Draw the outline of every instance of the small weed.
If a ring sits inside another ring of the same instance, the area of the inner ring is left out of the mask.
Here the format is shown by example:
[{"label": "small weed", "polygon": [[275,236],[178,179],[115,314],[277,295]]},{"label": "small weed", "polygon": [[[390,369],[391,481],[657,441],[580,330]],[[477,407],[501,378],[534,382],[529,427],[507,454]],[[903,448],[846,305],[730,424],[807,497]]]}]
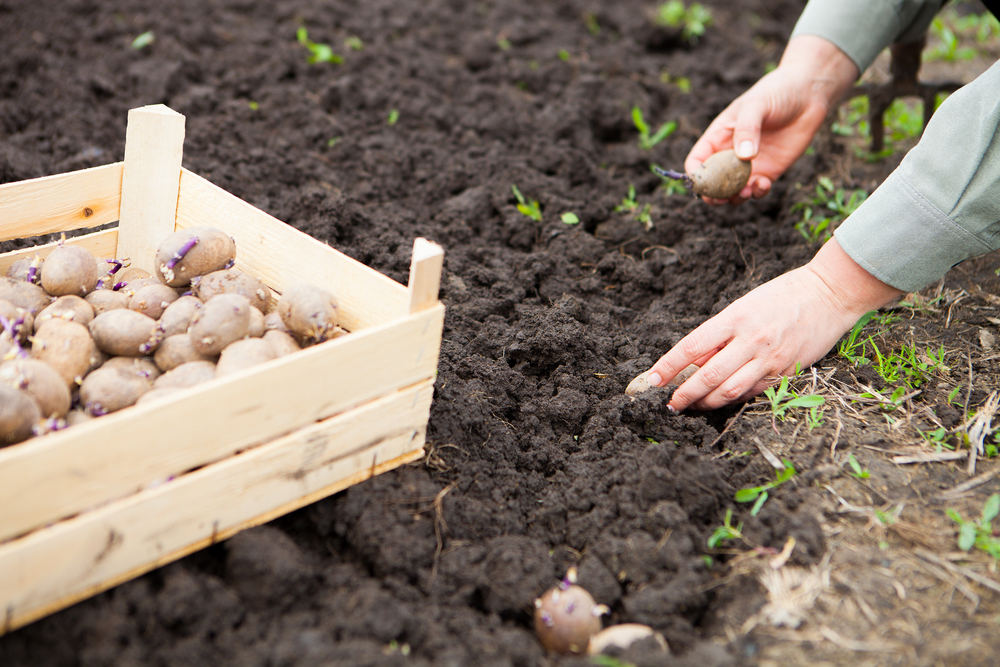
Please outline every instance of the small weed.
[{"label": "small weed", "polygon": [[636,191],[634,185],[630,184],[628,189],[628,193],[621,203],[614,208],[614,212],[634,212],[639,205],[636,199]]},{"label": "small weed", "polygon": [[[893,145],[919,135],[923,128],[923,101],[896,98],[883,115],[883,123],[886,148],[875,154],[870,153],[863,146],[856,146],[855,151],[858,157],[871,161],[879,160],[892,154],[895,150]],[[865,146],[870,143],[871,133],[869,118],[870,101],[867,96],[861,95],[853,98],[839,108],[838,120],[831,125],[832,132],[841,136],[856,136],[862,139]],[[935,104],[939,104],[944,97],[940,97]]]},{"label": "small weed", "polygon": [[813,406],[808,411],[805,419],[807,427],[810,432],[816,428],[823,425],[825,418],[824,412],[817,406]]},{"label": "small weed", "polygon": [[717,527],[713,533],[708,539],[707,544],[708,548],[713,549],[723,540],[732,539],[744,540],[742,533],[743,524],[741,521],[737,526],[733,527],[731,523],[732,515],[732,509],[727,507],[723,526]]},{"label": "small weed", "polygon": [[[843,188],[836,188],[831,179],[822,175],[818,179],[815,191],[815,196],[810,199],[793,205],[789,211],[793,212],[801,210],[803,218],[794,226],[806,240],[812,242],[828,240],[832,234],[831,225],[842,221],[854,212],[866,200],[868,193],[860,189],[849,192]],[[827,218],[819,212],[832,212]]]},{"label": "small weed", "polygon": [[360,51],[364,49],[364,43],[359,37],[355,36],[351,36],[344,39],[344,44],[348,49],[356,51]]},{"label": "small weed", "polygon": [[329,45],[317,43],[309,39],[307,29],[303,26],[298,28],[296,34],[298,43],[305,47],[310,53],[307,59],[308,64],[325,63],[329,63],[338,64],[343,63],[343,57],[335,53]]},{"label": "small weed", "polygon": [[784,421],[788,409],[795,408],[813,408],[825,404],[825,398],[818,395],[812,395],[798,396],[789,386],[789,376],[782,376],[778,387],[769,387],[764,391],[764,395],[770,403],[772,418]]},{"label": "small weed", "polygon": [[640,147],[644,150],[650,150],[673,133],[677,128],[677,123],[672,121],[662,124],[655,134],[650,135],[651,127],[646,123],[641,109],[637,106],[633,106],[631,113],[633,122],[639,133],[639,139]]},{"label": "small weed", "polygon": [[659,78],[662,83],[667,84],[671,84],[677,87],[681,92],[686,94],[690,92],[692,87],[690,79],[686,77],[672,77],[668,70],[665,69],[661,71]]},{"label": "small weed", "polygon": [[785,467],[781,470],[776,472],[776,479],[761,486],[739,489],[735,495],[736,502],[748,502],[755,501],[754,505],[751,510],[751,515],[756,516],[768,498],[768,491],[779,486],[793,477],[797,471],[789,460],[783,460]]},{"label": "small weed", "polygon": [[636,667],[636,665],[632,663],[624,661],[620,659],[609,655],[599,654],[590,657],[590,664],[600,667]]},{"label": "small weed", "polygon": [[154,42],[155,38],[153,31],[147,31],[137,36],[133,41],[130,47],[135,50],[140,50]]},{"label": "small weed", "polygon": [[866,469],[862,469],[861,465],[856,459],[853,454],[850,454],[848,458],[848,463],[852,469],[851,475],[859,479],[870,479],[870,472]]},{"label": "small weed", "polygon": [[590,34],[595,37],[599,35],[601,31],[601,27],[595,14],[588,12],[583,15],[584,22]]},{"label": "small weed", "polygon": [[565,49],[561,49],[557,52],[557,56],[562,62],[567,62],[571,59],[571,55],[569,51]]},{"label": "small weed", "polygon": [[526,216],[536,221],[542,221],[542,216],[539,203],[536,199],[530,201],[526,199],[516,185],[512,185],[511,189],[517,201],[517,210]]},{"label": "small weed", "polygon": [[975,547],[987,553],[995,559],[1000,559],[1000,538],[994,536],[991,522],[1000,512],[1000,494],[992,494],[984,504],[981,517],[978,521],[965,520],[955,510],[950,508],[946,510],[949,517],[959,525],[958,546],[962,551],[968,551]]},{"label": "small weed", "polygon": [[642,224],[647,232],[653,229],[653,225],[651,211],[652,206],[650,203],[646,203],[641,210],[636,215],[636,220]]},{"label": "small weed", "polygon": [[946,21],[944,16],[936,16],[930,27],[930,32],[941,42],[926,50],[922,55],[924,61],[942,60],[949,62],[973,60],[978,52],[975,48],[959,46],[960,41],[953,28],[953,24],[949,26],[950,21]]},{"label": "small weed", "polygon": [[700,3],[696,2],[686,7],[682,0],[669,0],[657,8],[655,22],[660,25],[675,28],[681,27],[681,35],[684,40],[692,44],[696,43],[700,37],[704,35],[706,29],[712,22],[712,16],[711,11]]},{"label": "small weed", "polygon": [[326,143],[327,147],[334,147],[341,139],[341,137],[337,136],[329,138]]},{"label": "small weed", "polygon": [[860,334],[863,329],[876,314],[876,311],[870,311],[862,316],[845,338],[841,341],[838,347],[838,354],[848,360],[852,366],[858,367],[869,364],[869,360],[866,356],[866,347],[864,341],[859,341]]},{"label": "small weed", "polygon": [[398,121],[399,117],[399,113],[398,109],[390,109],[387,119],[387,124],[390,126],[394,126]]},{"label": "small weed", "polygon": [[561,219],[565,224],[574,225],[578,224],[580,221],[579,217],[573,212],[565,212],[561,215]]},{"label": "small weed", "polygon": [[259,103],[255,101],[250,100],[249,102],[248,100],[248,106],[250,110],[255,112],[259,110]]},{"label": "small weed", "polygon": [[921,437],[929,444],[935,445],[936,452],[945,449],[954,450],[954,446],[949,443],[948,439],[950,435],[950,431],[944,427],[940,427],[931,431],[925,431],[917,430]]}]

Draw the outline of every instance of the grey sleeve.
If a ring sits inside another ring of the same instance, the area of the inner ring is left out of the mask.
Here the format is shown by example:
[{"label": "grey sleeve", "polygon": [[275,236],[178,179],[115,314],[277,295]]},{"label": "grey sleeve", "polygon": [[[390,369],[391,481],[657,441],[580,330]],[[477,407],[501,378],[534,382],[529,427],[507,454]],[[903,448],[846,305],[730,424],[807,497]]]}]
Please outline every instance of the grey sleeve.
[{"label": "grey sleeve", "polygon": [[917,290],[937,280],[958,262],[1000,248],[1000,65],[999,61],[972,82],[949,97],[934,114],[920,141],[905,157],[899,166],[865,202],[834,232],[839,244],[860,265],[883,282],[905,291]]},{"label": "grey sleeve", "polygon": [[935,16],[946,0],[809,0],[793,31],[792,37],[805,34],[820,36],[832,42],[849,56],[859,68],[859,72],[864,72],[884,48],[895,42],[907,43],[921,39]]}]

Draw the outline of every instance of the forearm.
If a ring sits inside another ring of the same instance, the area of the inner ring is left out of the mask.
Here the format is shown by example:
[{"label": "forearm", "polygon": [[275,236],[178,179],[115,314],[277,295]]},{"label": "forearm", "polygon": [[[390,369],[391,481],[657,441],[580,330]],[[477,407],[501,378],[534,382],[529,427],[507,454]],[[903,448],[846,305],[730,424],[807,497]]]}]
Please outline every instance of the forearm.
[{"label": "forearm", "polygon": [[806,268],[818,276],[827,289],[822,293],[832,311],[843,315],[843,325],[849,328],[867,312],[881,308],[900,296],[903,292],[880,280],[867,271],[848,255],[834,238],[824,244]]},{"label": "forearm", "polygon": [[791,37],[778,66],[787,70],[801,81],[802,93],[809,96],[828,110],[837,104],[858,77],[860,73],[854,62],[848,55],[832,42],[825,38],[808,34]]}]

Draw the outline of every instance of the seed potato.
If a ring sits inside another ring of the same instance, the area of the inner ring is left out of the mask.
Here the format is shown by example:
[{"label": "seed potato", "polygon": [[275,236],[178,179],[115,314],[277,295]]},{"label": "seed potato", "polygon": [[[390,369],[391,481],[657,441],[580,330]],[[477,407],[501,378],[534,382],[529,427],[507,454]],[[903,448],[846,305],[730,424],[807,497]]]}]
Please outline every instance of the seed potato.
[{"label": "seed potato", "polygon": [[178,299],[179,295],[175,289],[161,283],[145,284],[135,291],[129,302],[130,309],[143,314],[155,320],[159,319],[167,307]]},{"label": "seed potato", "polygon": [[109,289],[97,289],[83,298],[91,305],[94,310],[95,315],[114,309],[123,309],[127,308],[130,300],[130,295],[126,292]]},{"label": "seed potato", "polygon": [[21,281],[25,281],[36,284],[40,283],[40,275],[44,260],[38,255],[32,258],[24,258],[16,260],[8,269],[6,273],[6,277]]},{"label": "seed potato", "polygon": [[46,362],[58,372],[72,391],[89,371],[103,362],[103,358],[87,327],[76,322],[58,319],[53,319],[44,323],[34,335],[30,353],[31,358]]},{"label": "seed potato", "polygon": [[216,377],[220,377],[241,371],[276,358],[277,354],[271,343],[261,338],[245,338],[232,343],[223,350],[216,366]]},{"label": "seed potato", "polygon": [[207,301],[212,297],[219,294],[230,293],[240,294],[246,297],[252,305],[262,312],[267,312],[271,305],[271,290],[258,278],[234,268],[230,268],[212,272],[192,280],[193,293],[203,301]]},{"label": "seed potato", "polygon": [[101,276],[97,268],[97,258],[83,247],[70,245],[63,245],[55,248],[47,258],[41,280],[41,285],[47,293],[53,296],[76,295],[82,297],[93,290]]},{"label": "seed potato", "polygon": [[563,654],[580,654],[586,652],[591,637],[602,629],[601,616],[611,611],[604,605],[598,605],[590,593],[583,588],[570,582],[576,577],[573,570],[564,581],[535,600],[535,613],[534,617],[536,634],[544,647],[548,650]]},{"label": "seed potato", "polygon": [[5,384],[0,383],[0,446],[10,445],[28,439],[33,435],[32,429],[41,419],[41,411],[34,399],[24,392]]},{"label": "seed potato", "polygon": [[737,157],[734,150],[730,149],[715,153],[711,156],[690,176],[695,194],[717,199],[728,199],[738,194],[748,183],[752,168],[750,160],[743,160]]},{"label": "seed potato", "polygon": [[155,260],[156,274],[164,283],[173,287],[181,287],[190,284],[192,278],[223,269],[235,262],[236,252],[234,240],[222,231],[211,227],[193,227],[172,233],[158,247]]},{"label": "seed potato", "polygon": [[161,315],[157,327],[158,334],[163,338],[188,332],[191,321],[195,313],[202,303],[197,297],[190,295],[185,295],[170,304]]},{"label": "seed potato", "polygon": [[112,356],[145,356],[157,346],[154,336],[156,321],[146,315],[130,309],[114,309],[100,314],[90,322],[89,329],[99,349]]},{"label": "seed potato", "polygon": [[151,357],[119,357],[110,358],[102,364],[101,368],[113,368],[125,372],[135,374],[147,379],[151,382],[155,380],[162,372]]},{"label": "seed potato", "polygon": [[[0,299],[0,316],[6,319],[11,326],[13,336],[23,343],[34,330],[34,318],[32,314],[23,308],[18,307],[9,301]],[[0,337],[4,336],[4,329],[0,328]]]},{"label": "seed potato", "polygon": [[44,322],[53,319],[62,319],[77,322],[86,326],[93,320],[95,314],[93,306],[83,298],[75,295],[67,295],[59,297],[35,316],[33,327],[36,331]]},{"label": "seed potato", "polygon": [[269,343],[277,356],[283,356],[290,353],[301,350],[301,348],[294,338],[289,334],[283,331],[275,330],[267,330],[261,339]]},{"label": "seed potato", "polygon": [[251,309],[249,301],[240,294],[220,294],[207,301],[197,310],[192,319],[189,331],[195,349],[204,356],[219,354],[227,345],[246,336],[250,325]]},{"label": "seed potato", "polygon": [[43,418],[56,417],[64,417],[69,411],[71,404],[71,393],[61,375],[51,366],[39,360],[28,358],[24,359],[14,359],[0,363],[0,382],[20,390],[32,397],[38,405]]},{"label": "seed potato", "polygon": [[40,286],[20,280],[16,280],[4,277],[0,279],[0,299],[8,301],[19,307],[29,311],[32,315],[36,314],[52,302],[53,298]]},{"label": "seed potato", "polygon": [[183,364],[194,361],[207,361],[214,362],[215,355],[203,355],[195,349],[191,336],[187,333],[171,335],[164,339],[157,348],[154,354],[154,360],[159,369],[165,372],[169,371]]},{"label": "seed potato", "polygon": [[301,341],[309,343],[319,343],[331,338],[337,326],[337,305],[335,297],[328,291],[315,285],[299,284],[289,288],[279,299],[277,309],[289,331]]},{"label": "seed potato", "polygon": [[80,401],[87,412],[95,416],[102,416],[134,405],[140,396],[151,389],[153,384],[150,379],[128,369],[117,367],[101,367],[87,375],[83,380],[80,389]]},{"label": "seed potato", "polygon": [[154,381],[154,388],[158,389],[171,387],[184,388],[192,387],[215,378],[216,374],[215,363],[208,361],[192,361],[180,365],[165,373]]}]

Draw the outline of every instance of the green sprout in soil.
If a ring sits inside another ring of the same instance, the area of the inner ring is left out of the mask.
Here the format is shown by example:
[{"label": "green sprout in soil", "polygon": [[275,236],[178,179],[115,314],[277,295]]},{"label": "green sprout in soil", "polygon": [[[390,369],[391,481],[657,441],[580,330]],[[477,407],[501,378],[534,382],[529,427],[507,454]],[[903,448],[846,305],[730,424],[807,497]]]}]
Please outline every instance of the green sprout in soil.
[{"label": "green sprout in soil", "polygon": [[681,92],[686,94],[690,92],[692,87],[690,79],[686,77],[672,77],[668,70],[663,69],[660,74],[659,78],[662,83],[667,84],[671,84],[677,87]]},{"label": "green sprout in soil", "polygon": [[571,55],[569,51],[565,49],[561,49],[557,52],[557,56],[562,62],[567,62],[571,59]]},{"label": "green sprout in soil", "polygon": [[387,124],[390,126],[394,126],[398,121],[399,117],[399,113],[398,109],[390,109],[387,119]]},{"label": "green sprout in soil", "polygon": [[633,184],[630,184],[627,195],[623,199],[621,203],[614,208],[614,212],[633,212],[640,205],[636,199],[636,190]]},{"label": "green sprout in soil", "polygon": [[595,14],[588,12],[583,15],[584,22],[590,34],[595,37],[599,35],[601,31],[601,27]]},{"label": "green sprout in soil", "polygon": [[776,471],[776,479],[763,485],[741,489],[736,492],[735,499],[738,502],[755,502],[751,510],[751,515],[756,516],[768,498],[768,491],[779,486],[790,479],[795,476],[797,472],[789,460],[783,460],[784,467],[781,471]]},{"label": "green sprout in soil", "polygon": [[317,43],[309,39],[307,29],[303,26],[297,29],[296,35],[298,43],[306,48],[310,53],[307,59],[309,64],[324,63],[331,63],[338,64],[343,63],[343,58],[335,53],[329,45]]},{"label": "green sprout in soil", "polygon": [[877,314],[876,311],[870,311],[861,317],[844,339],[842,339],[838,347],[838,354],[848,360],[852,366],[857,367],[867,365],[869,361],[866,355],[866,346],[864,341],[859,339],[863,329],[873,317]]},{"label": "green sprout in soil", "polygon": [[967,552],[974,547],[992,556],[995,560],[1000,559],[1000,538],[995,537],[991,522],[1000,512],[1000,494],[992,494],[984,504],[980,520],[975,521],[963,519],[952,507],[946,510],[949,517],[959,525],[959,531],[957,543],[960,550]]},{"label": "green sprout in soil", "polygon": [[974,59],[978,53],[976,48],[960,46],[960,41],[953,28],[943,16],[937,16],[933,21],[930,27],[930,32],[941,41],[923,54],[923,59],[928,61],[941,60],[946,62],[965,61]]},{"label": "green sprout in soil", "polygon": [[135,38],[130,47],[136,50],[140,50],[153,43],[155,38],[153,31],[146,31]]},{"label": "green sprout in soil", "polygon": [[639,133],[639,139],[640,147],[644,150],[650,150],[673,133],[677,128],[677,123],[672,121],[662,124],[655,134],[651,134],[651,128],[645,120],[641,109],[637,106],[633,106],[631,113],[632,119],[635,126]]},{"label": "green sprout in soil", "polygon": [[844,220],[856,210],[864,202],[868,195],[866,191],[860,189],[849,192],[843,188],[836,188],[831,179],[823,175],[818,178],[814,197],[791,206],[790,212],[802,211],[802,220],[794,226],[809,243],[828,240],[833,234],[831,226]]},{"label": "green sprout in soil", "polygon": [[527,200],[515,184],[510,187],[517,201],[517,210],[524,215],[536,221],[542,221],[542,215],[538,200]]},{"label": "green sprout in soil", "polygon": [[868,470],[862,468],[860,464],[856,459],[853,454],[850,454],[848,458],[848,463],[852,470],[851,475],[859,479],[870,479],[870,474]]},{"label": "green sprout in soil", "polygon": [[364,43],[359,37],[355,36],[351,36],[344,39],[344,44],[348,49],[356,51],[360,51],[364,49]]},{"label": "green sprout in soil", "polygon": [[768,387],[764,392],[765,398],[769,401],[772,413],[772,419],[784,421],[788,410],[794,408],[813,408],[826,404],[823,396],[813,394],[801,396],[797,395],[789,386],[789,376],[783,376],[777,387]]},{"label": "green sprout in soil", "polygon": [[742,533],[743,524],[741,521],[737,526],[733,527],[731,523],[732,517],[732,509],[727,507],[723,526],[717,527],[713,533],[708,539],[707,544],[708,548],[715,549],[722,540],[735,539],[744,540]]},{"label": "green sprout in soil", "polygon": [[[832,123],[831,129],[835,134],[848,137],[860,137],[863,141],[863,146],[855,146],[855,152],[858,157],[870,161],[879,160],[892,154],[895,150],[894,144],[919,136],[923,128],[923,100],[895,99],[883,115],[883,124],[885,131],[886,148],[875,154],[868,152],[866,146],[870,145],[869,99],[865,94],[853,98],[839,108],[838,120]],[[947,95],[941,92],[935,100],[935,110]]]},{"label": "green sprout in soil", "polygon": [[684,40],[692,44],[696,43],[700,37],[704,35],[706,29],[712,22],[712,16],[711,11],[700,3],[696,2],[687,7],[682,0],[670,0],[657,7],[655,22],[660,25],[672,28],[681,28],[681,35]]},{"label": "green sprout in soil", "polygon": [[578,224],[580,221],[579,217],[573,212],[565,212],[561,215],[561,219],[565,224],[574,225]]}]

